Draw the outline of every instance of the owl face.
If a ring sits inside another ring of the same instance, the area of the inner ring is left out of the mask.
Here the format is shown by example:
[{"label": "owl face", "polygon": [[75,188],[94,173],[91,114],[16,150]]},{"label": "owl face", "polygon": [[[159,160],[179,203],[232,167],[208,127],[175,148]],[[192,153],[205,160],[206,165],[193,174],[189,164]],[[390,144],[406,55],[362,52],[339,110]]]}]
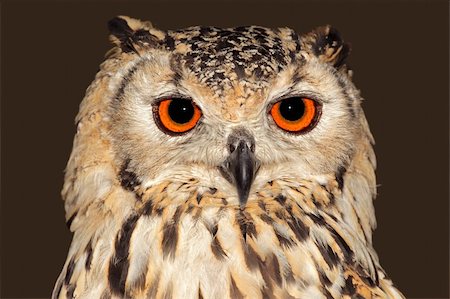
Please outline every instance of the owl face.
[{"label": "owl face", "polygon": [[346,165],[355,151],[355,145],[361,133],[359,94],[351,82],[343,61],[349,50],[332,28],[324,27],[300,37],[290,29],[284,28],[273,30],[255,26],[226,29],[211,27],[194,27],[183,30],[163,32],[126,18],[118,18],[109,23],[113,39],[121,50],[115,54],[123,61],[119,72],[113,75],[109,88],[113,97],[109,111],[114,153],[128,171],[132,171],[145,186],[164,180],[196,181],[199,188],[216,188],[240,198],[250,196],[266,182],[281,178],[305,178],[336,173],[341,165]]}]

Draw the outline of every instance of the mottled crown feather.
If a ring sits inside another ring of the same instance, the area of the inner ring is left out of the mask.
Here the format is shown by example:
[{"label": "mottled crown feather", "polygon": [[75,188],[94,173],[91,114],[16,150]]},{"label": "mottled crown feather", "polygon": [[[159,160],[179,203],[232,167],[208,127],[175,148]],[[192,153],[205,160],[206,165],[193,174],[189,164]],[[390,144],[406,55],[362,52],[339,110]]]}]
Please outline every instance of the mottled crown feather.
[{"label": "mottled crown feather", "polygon": [[[173,31],[162,31],[153,27],[150,22],[145,22],[125,16],[118,16],[108,21],[108,28],[111,34],[111,41],[119,47],[124,53],[134,52],[139,55],[139,48],[158,48],[167,50],[182,57],[185,63],[198,69],[216,68],[231,60],[237,77],[245,77],[245,74],[253,73],[259,78],[269,75],[271,69],[276,72],[288,64],[294,62],[300,50],[306,51],[337,68],[343,66],[350,51],[350,46],[343,41],[338,31],[329,25],[316,28],[308,34],[300,36],[292,29],[286,28],[270,29],[258,26],[245,26],[233,28],[201,27],[197,26]],[[248,66],[251,71],[244,69],[244,65]],[[267,58],[271,61],[262,61]],[[224,79],[219,75],[220,80]]]}]

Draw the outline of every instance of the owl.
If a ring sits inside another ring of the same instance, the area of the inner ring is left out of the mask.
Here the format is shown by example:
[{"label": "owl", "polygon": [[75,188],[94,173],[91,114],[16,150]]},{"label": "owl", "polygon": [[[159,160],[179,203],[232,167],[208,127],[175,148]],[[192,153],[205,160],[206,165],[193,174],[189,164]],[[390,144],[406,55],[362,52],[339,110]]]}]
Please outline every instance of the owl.
[{"label": "owl", "polygon": [[65,204],[67,224],[74,236],[67,257],[51,298],[403,298],[381,266],[372,243],[372,233],[376,225],[373,203],[376,193],[374,142],[361,106],[361,95],[352,82],[346,59],[350,50],[337,31],[328,25],[301,36],[289,28],[270,29],[256,26],[230,28],[198,27],[167,31],[157,29],[148,23],[120,15],[108,23],[113,45],[80,106],[73,148],[66,170],[62,194]]}]

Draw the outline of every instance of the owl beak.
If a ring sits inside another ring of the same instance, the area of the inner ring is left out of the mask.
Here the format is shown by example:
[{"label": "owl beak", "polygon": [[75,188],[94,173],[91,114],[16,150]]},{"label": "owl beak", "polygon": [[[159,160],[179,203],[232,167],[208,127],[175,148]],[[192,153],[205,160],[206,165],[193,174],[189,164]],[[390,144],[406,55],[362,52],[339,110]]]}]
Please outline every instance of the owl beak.
[{"label": "owl beak", "polygon": [[[250,189],[260,165],[254,154],[255,148],[254,142],[248,142],[248,140],[242,139],[229,144],[229,148],[230,154],[223,164],[219,168],[222,174],[228,181],[236,186],[241,208],[245,206],[249,196]],[[250,146],[247,144],[250,143]]]}]

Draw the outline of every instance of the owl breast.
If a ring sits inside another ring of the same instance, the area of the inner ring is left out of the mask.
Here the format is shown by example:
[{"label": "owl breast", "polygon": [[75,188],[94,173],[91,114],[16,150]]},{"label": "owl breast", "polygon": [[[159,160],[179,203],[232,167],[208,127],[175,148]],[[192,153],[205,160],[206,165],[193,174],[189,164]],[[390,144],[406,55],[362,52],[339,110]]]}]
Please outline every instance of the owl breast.
[{"label": "owl breast", "polygon": [[[379,283],[370,252],[364,252],[369,272],[363,272],[372,287],[357,281],[356,271],[362,271],[357,261],[361,257],[355,252],[357,240],[344,229],[345,225],[337,220],[332,207],[335,200],[341,196],[341,191],[332,184],[324,186],[309,181],[293,184],[289,182],[271,181],[263,190],[250,198],[244,209],[239,206],[236,198],[231,198],[216,190],[198,191],[197,187],[184,183],[166,182],[150,189],[140,195],[140,200],[130,212],[121,226],[114,226],[114,221],[101,233],[94,233],[91,240],[97,240],[94,247],[78,260],[74,258],[73,265],[83,264],[84,270],[80,273],[87,285],[94,284],[102,287],[87,289],[77,294],[85,298],[97,295],[139,298],[307,298],[320,298],[325,295],[338,298],[344,295],[353,296],[358,287],[371,296],[378,293],[377,287]],[[327,213],[314,213],[316,205],[330,208]],[[110,259],[101,261],[109,252],[114,252]],[[172,190],[182,190],[175,197]],[[113,244],[107,245],[109,240],[115,240]]]}]

